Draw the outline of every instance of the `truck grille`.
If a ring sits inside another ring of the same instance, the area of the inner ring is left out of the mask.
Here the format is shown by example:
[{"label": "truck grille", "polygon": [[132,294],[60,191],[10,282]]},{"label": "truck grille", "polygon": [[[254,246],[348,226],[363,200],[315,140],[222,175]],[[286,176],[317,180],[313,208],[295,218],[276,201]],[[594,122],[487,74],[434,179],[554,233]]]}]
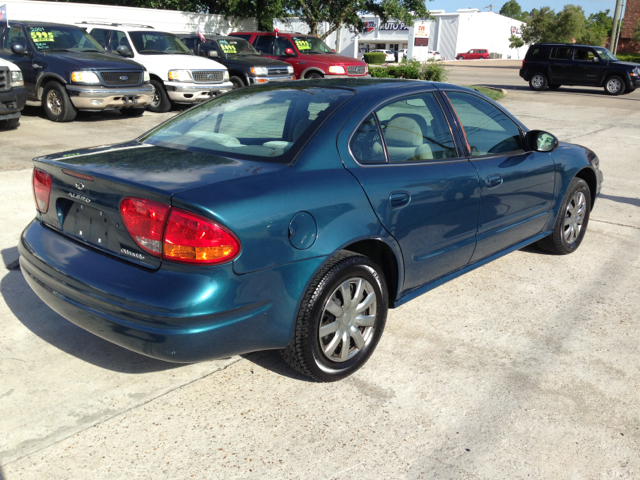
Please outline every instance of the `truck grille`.
[{"label": "truck grille", "polygon": [[350,75],[362,75],[366,73],[366,66],[347,66],[347,74]]},{"label": "truck grille", "polygon": [[268,74],[269,76],[278,75],[288,75],[288,69],[286,68],[269,68],[268,70]]},{"label": "truck grille", "polygon": [[137,71],[132,71],[114,72],[111,71],[107,72],[99,72],[105,85],[110,86],[122,86],[137,85],[142,84],[143,72]]},{"label": "truck grille", "polygon": [[224,71],[204,71],[199,70],[191,72],[195,83],[220,83],[223,81]]},{"label": "truck grille", "polygon": [[10,86],[10,75],[8,67],[0,67],[0,91],[5,91],[9,90]]}]

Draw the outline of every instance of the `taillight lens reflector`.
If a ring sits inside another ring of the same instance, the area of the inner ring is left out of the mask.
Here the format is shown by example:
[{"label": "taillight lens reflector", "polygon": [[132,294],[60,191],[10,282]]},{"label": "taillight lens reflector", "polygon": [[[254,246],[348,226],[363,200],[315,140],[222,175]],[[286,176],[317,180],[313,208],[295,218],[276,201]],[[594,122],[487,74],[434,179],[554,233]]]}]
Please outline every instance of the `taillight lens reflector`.
[{"label": "taillight lens reflector", "polygon": [[212,264],[230,261],[237,256],[240,250],[240,244],[233,234],[223,227],[202,217],[174,208],[171,212],[166,227],[164,241],[163,258],[187,263],[202,264]]},{"label": "taillight lens reflector", "polygon": [[52,181],[51,176],[47,173],[34,167],[32,179],[34,196],[37,210],[42,213],[47,213],[49,206],[50,197]]},{"label": "taillight lens reflector", "polygon": [[143,199],[133,198],[125,198],[120,205],[120,211],[122,220],[127,230],[136,243],[145,251],[157,257],[161,256],[162,239],[167,216],[170,209],[168,205]]}]

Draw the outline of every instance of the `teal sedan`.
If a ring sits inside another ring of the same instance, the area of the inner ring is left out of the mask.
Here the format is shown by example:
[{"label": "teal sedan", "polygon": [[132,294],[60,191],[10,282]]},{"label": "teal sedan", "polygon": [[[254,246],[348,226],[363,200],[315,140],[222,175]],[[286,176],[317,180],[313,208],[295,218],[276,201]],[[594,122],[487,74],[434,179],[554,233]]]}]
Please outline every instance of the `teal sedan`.
[{"label": "teal sedan", "polygon": [[318,381],[335,381],[355,372],[371,356],[383,333],[388,311],[460,275],[534,242],[551,253],[566,254],[575,251],[583,240],[602,178],[597,155],[585,148],[560,142],[551,133],[528,129],[501,106],[473,90],[447,84],[383,79],[327,79],[237,89],[186,111],[134,141],[34,158],[33,186],[37,215],[24,231],[19,245],[21,269],[29,285],[46,304],[71,322],[125,348],[169,362],[191,362],[267,349],[278,349],[292,367]]}]

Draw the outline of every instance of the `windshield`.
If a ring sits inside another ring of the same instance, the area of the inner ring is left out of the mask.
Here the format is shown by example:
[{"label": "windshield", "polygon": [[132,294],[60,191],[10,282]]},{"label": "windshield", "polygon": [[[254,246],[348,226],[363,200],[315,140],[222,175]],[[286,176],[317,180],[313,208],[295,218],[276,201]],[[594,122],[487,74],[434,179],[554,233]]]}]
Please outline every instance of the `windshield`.
[{"label": "windshield", "polygon": [[138,53],[143,54],[179,54],[192,55],[191,51],[186,46],[178,37],[170,33],[150,31],[134,31],[129,33],[134,46]]},{"label": "windshield", "polygon": [[324,42],[317,37],[311,36],[293,36],[292,38],[294,42],[300,53],[305,54],[334,54],[333,50],[327,46]]},{"label": "windshield", "polygon": [[617,57],[616,57],[607,49],[603,47],[594,47],[594,48],[599,55],[601,57],[605,60],[610,61],[618,61]]},{"label": "windshield", "polygon": [[260,55],[254,48],[254,47],[245,40],[241,38],[228,37],[230,38],[218,39],[217,42],[223,54],[228,57],[246,56],[255,55]]},{"label": "windshield", "polygon": [[63,26],[31,26],[26,28],[35,46],[38,51],[62,51],[85,52],[104,52],[104,49],[87,33],[79,28],[71,26],[67,27]]},{"label": "windshield", "polygon": [[345,101],[354,94],[350,91],[338,88],[326,88],[302,86],[267,86],[233,91],[186,111],[139,139],[143,143],[200,153],[205,153],[240,159],[286,164],[291,163],[296,154],[317,128]]}]

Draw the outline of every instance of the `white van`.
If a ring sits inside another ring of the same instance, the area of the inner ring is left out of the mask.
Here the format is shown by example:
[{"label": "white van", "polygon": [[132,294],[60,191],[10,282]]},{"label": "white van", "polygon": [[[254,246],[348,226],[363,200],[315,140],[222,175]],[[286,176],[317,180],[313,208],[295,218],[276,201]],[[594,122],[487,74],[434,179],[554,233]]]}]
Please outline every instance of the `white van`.
[{"label": "white van", "polygon": [[151,77],[151,83],[155,89],[155,98],[148,108],[151,112],[165,112],[171,109],[171,103],[188,104],[198,103],[233,89],[227,69],[224,65],[209,59],[193,55],[191,51],[172,33],[159,31],[150,26],[110,23],[100,24],[83,22],[78,26],[85,28],[109,53],[116,53],[132,59],[146,67]]}]

